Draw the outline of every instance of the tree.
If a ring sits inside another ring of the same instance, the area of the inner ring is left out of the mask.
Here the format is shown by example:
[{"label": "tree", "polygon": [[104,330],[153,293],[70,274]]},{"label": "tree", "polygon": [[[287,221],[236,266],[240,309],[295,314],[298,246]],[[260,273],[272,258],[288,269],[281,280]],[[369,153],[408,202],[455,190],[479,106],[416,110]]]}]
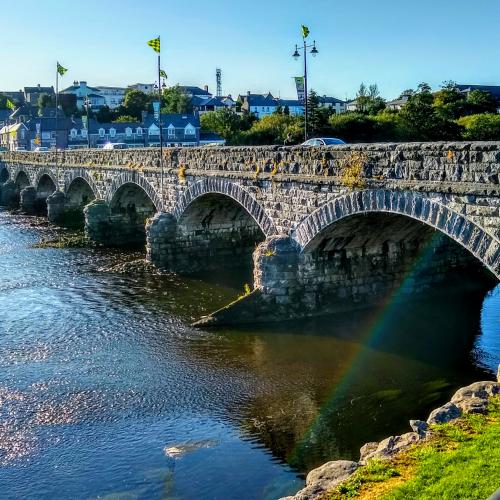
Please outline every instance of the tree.
[{"label": "tree", "polygon": [[491,93],[475,89],[471,91],[468,95],[466,100],[468,109],[471,115],[472,114],[489,113],[494,114],[497,112],[498,104],[495,98]]},{"label": "tree", "polygon": [[55,105],[55,101],[54,97],[46,93],[43,93],[39,95],[37,103],[39,116],[40,115],[41,117],[43,113],[43,109],[56,106]]},{"label": "tree", "polygon": [[283,107],[280,105],[279,105],[274,112],[274,114],[279,114],[279,115],[283,114]]},{"label": "tree", "polygon": [[200,118],[201,126],[203,131],[215,132],[225,139],[229,143],[235,143],[239,134],[244,126],[242,119],[237,113],[228,108],[202,114]]},{"label": "tree", "polygon": [[128,115],[120,115],[120,116],[113,120],[111,120],[115,123],[135,122],[137,121],[135,117]]},{"label": "tree", "polygon": [[254,145],[275,144],[293,144],[301,141],[303,136],[303,127],[301,122],[301,118],[290,116],[273,114],[262,118],[254,123],[250,129],[241,133],[238,138],[241,143]]},{"label": "tree", "polygon": [[334,137],[338,137],[349,142],[368,142],[374,140],[375,134],[375,128],[374,121],[364,113],[356,112],[350,113],[334,114],[329,117],[329,124],[331,129],[331,133]]},{"label": "tree", "polygon": [[477,114],[479,115],[474,115],[463,117],[458,120],[458,123],[463,129],[462,135],[465,140],[500,140],[500,114]]},{"label": "tree", "polygon": [[162,94],[162,113],[178,113],[185,114],[193,112],[193,108],[191,100],[189,96],[177,85],[172,87],[165,89]]},{"label": "tree", "polygon": [[434,105],[439,116],[447,120],[454,120],[466,114],[466,99],[464,94],[460,92],[453,81],[444,82],[441,90],[434,95]]},{"label": "tree", "polygon": [[357,93],[356,96],[357,109],[360,111],[365,111],[369,101],[369,93],[367,88],[365,84],[361,83]]},{"label": "tree", "polygon": [[107,106],[102,106],[96,114],[96,118],[99,123],[107,123],[111,122],[116,119],[116,114],[110,110],[111,109]]},{"label": "tree", "polygon": [[135,120],[142,120],[142,112],[148,109],[148,107],[151,101],[151,97],[145,93],[138,90],[132,89],[126,92],[123,105],[119,107],[117,115],[128,115],[134,117]]},{"label": "tree", "polygon": [[290,110],[288,105],[286,105],[283,110],[283,114],[289,116],[290,114]]}]

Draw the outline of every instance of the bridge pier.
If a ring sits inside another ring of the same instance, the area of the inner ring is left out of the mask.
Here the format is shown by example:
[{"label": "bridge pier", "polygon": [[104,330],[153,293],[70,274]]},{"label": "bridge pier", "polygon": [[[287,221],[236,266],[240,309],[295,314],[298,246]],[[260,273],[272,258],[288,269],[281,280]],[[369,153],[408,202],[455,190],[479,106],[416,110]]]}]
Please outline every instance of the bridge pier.
[{"label": "bridge pier", "polygon": [[49,222],[56,224],[65,222],[66,204],[66,196],[60,191],[56,191],[49,196],[48,196],[46,200],[47,206],[47,214]]},{"label": "bridge pier", "polygon": [[157,267],[166,269],[174,266],[173,260],[175,259],[175,244],[172,244],[175,240],[177,228],[177,223],[176,219],[172,214],[164,212],[159,212],[146,224],[146,231],[147,243],[146,247],[147,253],[147,259]]},{"label": "bridge pier", "polygon": [[35,207],[37,195],[35,187],[29,186],[21,190],[20,195],[20,210],[26,214],[31,215],[35,213]]},{"label": "bridge pier", "polygon": [[9,180],[3,184],[1,192],[2,197],[1,204],[6,207],[11,209],[19,207],[19,199],[20,193],[18,185],[13,180]]}]

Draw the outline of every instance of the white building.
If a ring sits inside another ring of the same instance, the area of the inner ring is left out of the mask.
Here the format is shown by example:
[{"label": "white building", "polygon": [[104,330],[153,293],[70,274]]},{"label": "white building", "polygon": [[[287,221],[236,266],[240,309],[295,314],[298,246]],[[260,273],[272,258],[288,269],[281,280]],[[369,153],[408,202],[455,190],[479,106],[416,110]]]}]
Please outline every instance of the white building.
[{"label": "white building", "polygon": [[75,81],[73,85],[61,91],[62,94],[74,94],[76,97],[76,104],[78,109],[82,109],[87,98],[89,99],[91,106],[94,111],[98,111],[102,107],[106,105],[106,100],[104,96],[99,92],[98,88],[88,86],[86,81]]},{"label": "white building", "polygon": [[98,86],[96,88],[99,94],[103,96],[106,102],[106,105],[112,110],[117,108],[123,103],[125,95],[127,89],[122,87],[118,87]]},{"label": "white building", "polygon": [[318,96],[319,103],[320,107],[326,107],[332,110],[336,114],[340,114],[346,112],[346,102],[341,100],[334,97],[330,97],[326,96]]},{"label": "white building", "polygon": [[134,90],[138,90],[147,94],[151,94],[158,91],[154,89],[154,83],[149,84],[147,83],[137,83],[128,86],[128,89]]}]

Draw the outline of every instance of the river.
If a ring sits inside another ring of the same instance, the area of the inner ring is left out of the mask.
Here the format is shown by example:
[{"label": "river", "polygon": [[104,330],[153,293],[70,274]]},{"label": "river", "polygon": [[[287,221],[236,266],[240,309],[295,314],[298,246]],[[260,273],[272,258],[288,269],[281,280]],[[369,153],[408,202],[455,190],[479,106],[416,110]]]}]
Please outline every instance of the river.
[{"label": "river", "polygon": [[428,411],[446,400],[457,387],[491,375],[500,360],[500,287],[489,292],[454,289],[454,294],[441,293],[405,304],[390,296],[384,305],[365,311],[288,324],[202,331],[189,326],[189,322],[232,300],[244,285],[218,284],[140,269],[123,272],[112,266],[139,257],[135,253],[112,250],[33,248],[33,244],[55,231],[33,220],[0,211],[0,498],[45,499],[273,499],[293,493],[303,485],[304,472],[330,459],[357,458],[361,444],[407,430],[409,418],[426,418]]}]

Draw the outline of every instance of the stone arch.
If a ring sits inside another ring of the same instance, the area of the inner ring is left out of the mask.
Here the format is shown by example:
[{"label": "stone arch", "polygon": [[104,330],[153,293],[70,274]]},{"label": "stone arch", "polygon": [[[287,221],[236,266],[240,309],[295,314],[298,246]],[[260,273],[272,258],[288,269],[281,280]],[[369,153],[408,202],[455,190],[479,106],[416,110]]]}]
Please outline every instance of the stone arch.
[{"label": "stone arch", "polygon": [[189,187],[182,195],[176,204],[173,214],[178,221],[182,215],[186,210],[194,201],[202,196],[210,194],[221,194],[231,198],[244,208],[255,221],[266,237],[268,237],[278,233],[273,222],[261,206],[248,192],[238,185],[232,182],[219,178],[209,178],[198,182]]},{"label": "stone arch", "polygon": [[48,176],[52,181],[56,187],[56,191],[58,189],[59,185],[58,181],[57,176],[51,169],[45,167],[38,170],[33,183],[34,187],[38,190],[39,183],[43,176]]},{"label": "stone arch", "polygon": [[22,167],[18,167],[20,168],[15,169],[11,174],[13,180],[18,187],[19,191],[31,185],[31,179],[29,173],[26,168]]},{"label": "stone arch", "polygon": [[6,165],[2,164],[0,164],[0,184],[8,181],[10,177],[10,172]]},{"label": "stone arch", "polygon": [[307,250],[309,245],[322,231],[335,222],[357,214],[384,212],[408,217],[421,222],[438,230],[448,236],[467,250],[475,257],[500,280],[500,241],[480,227],[465,217],[439,201],[414,192],[406,191],[376,190],[366,190],[352,193],[339,197],[327,203],[318,209],[301,222],[293,232],[292,237],[303,253]]},{"label": "stone arch", "polygon": [[152,202],[157,211],[161,211],[163,206],[161,196],[156,191],[152,184],[142,175],[135,171],[128,172],[125,172],[114,178],[107,191],[105,199],[109,204],[111,204],[117,193],[125,184],[134,184],[140,187],[145,192]]},{"label": "stone arch", "polygon": [[86,169],[75,169],[70,171],[65,180],[64,192],[67,194],[72,184],[72,183],[78,179],[81,179],[85,181],[93,192],[95,198],[98,199],[102,198],[100,190],[95,181]]}]

